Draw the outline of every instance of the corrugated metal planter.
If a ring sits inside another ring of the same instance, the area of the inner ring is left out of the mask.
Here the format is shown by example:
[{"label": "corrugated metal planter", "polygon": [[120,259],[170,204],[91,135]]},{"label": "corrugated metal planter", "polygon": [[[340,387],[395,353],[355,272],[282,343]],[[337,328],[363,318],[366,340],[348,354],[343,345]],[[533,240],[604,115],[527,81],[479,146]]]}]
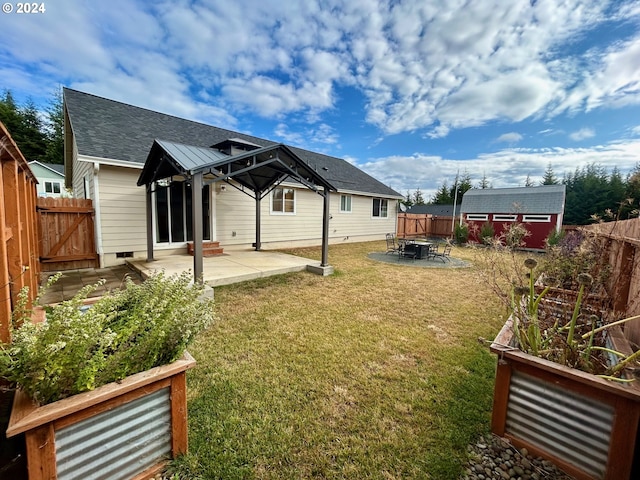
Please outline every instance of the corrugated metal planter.
[{"label": "corrugated metal planter", "polygon": [[195,366],[195,361],[186,351],[182,358],[171,364],[154,368],[126,378],[118,383],[114,383],[40,407],[19,391],[16,395],[7,433],[8,437],[25,433],[29,480],[60,479],[147,479],[161,471],[169,458],[187,451],[186,370]]},{"label": "corrugated metal planter", "polygon": [[[515,344],[511,318],[509,319],[492,344],[491,351],[498,355],[492,418],[492,432],[506,438],[519,447],[525,447],[532,453],[552,461],[568,473],[579,479],[612,479],[619,480],[637,478],[640,461],[638,435],[640,415],[640,388],[636,383],[620,384],[530,355],[509,346]],[[624,353],[630,353],[630,348],[620,330],[611,329],[610,336],[613,348]]]}]

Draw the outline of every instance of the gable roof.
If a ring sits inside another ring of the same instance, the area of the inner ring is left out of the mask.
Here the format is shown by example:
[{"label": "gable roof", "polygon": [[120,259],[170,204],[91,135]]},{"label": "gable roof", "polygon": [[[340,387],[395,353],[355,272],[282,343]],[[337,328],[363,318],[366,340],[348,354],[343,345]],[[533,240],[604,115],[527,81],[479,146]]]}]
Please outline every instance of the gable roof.
[{"label": "gable roof", "polygon": [[304,161],[295,155],[287,145],[279,144],[253,149],[230,155],[213,148],[191,146],[156,139],[152,147],[137,184],[142,185],[175,175],[192,175],[196,173],[210,174],[220,180],[232,178],[243,186],[261,195],[287,178],[297,181],[314,190],[319,186],[335,191],[336,189]]},{"label": "gable roof", "polygon": [[53,174],[64,178],[65,174],[64,169],[64,165],[60,164],[45,163],[34,160],[29,162],[29,166],[37,165],[49,171]]},{"label": "gable roof", "polygon": [[544,185],[544,186],[491,189],[471,189],[464,193],[461,206],[461,213],[499,213],[560,214],[564,213],[566,185]]},{"label": "gable roof", "polygon": [[[75,139],[79,155],[129,162],[139,167],[143,166],[155,139],[190,145],[196,147],[209,147],[231,139],[244,141],[262,147],[277,145],[277,142],[192,121],[96,96],[67,88],[63,88],[64,104]],[[325,180],[340,191],[348,191],[392,197],[403,198],[400,194],[346,161],[338,158],[290,146],[290,150],[300,158],[311,165]]]}]

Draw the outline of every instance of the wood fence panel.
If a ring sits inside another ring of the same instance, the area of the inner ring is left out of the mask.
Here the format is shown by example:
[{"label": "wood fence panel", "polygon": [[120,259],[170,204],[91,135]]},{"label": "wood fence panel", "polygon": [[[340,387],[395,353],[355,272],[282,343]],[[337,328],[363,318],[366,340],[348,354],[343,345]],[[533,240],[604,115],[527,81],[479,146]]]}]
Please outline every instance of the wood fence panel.
[{"label": "wood fence panel", "polygon": [[98,266],[98,257],[95,246],[94,227],[94,211],[91,199],[57,198],[48,198],[40,197],[37,206],[39,222],[41,262],[43,271],[55,271],[86,268],[93,268]]},{"label": "wood fence panel", "polygon": [[0,121],[0,340],[7,343],[10,339],[9,326],[12,311],[16,303],[19,291],[24,287],[29,287],[28,297],[31,301],[38,293],[39,267],[35,226],[36,222],[35,203],[37,182],[26,161],[4,125]]},{"label": "wood fence panel", "polygon": [[418,214],[398,213],[397,230],[397,236],[401,238],[424,237],[444,237],[442,238],[452,237],[452,216],[436,216],[429,214]]},{"label": "wood fence panel", "polygon": [[[610,277],[610,289],[615,309],[621,317],[640,315],[640,218],[630,220],[602,223],[582,227],[587,231],[608,239],[607,246],[612,271]],[[640,320],[635,320],[624,324],[624,335],[636,347],[640,345]]]}]

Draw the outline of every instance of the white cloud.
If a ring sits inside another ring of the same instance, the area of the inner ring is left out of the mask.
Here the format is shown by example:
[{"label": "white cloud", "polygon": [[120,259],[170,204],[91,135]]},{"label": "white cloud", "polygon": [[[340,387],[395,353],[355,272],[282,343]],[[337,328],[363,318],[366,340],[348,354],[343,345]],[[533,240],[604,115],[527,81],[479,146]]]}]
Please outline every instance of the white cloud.
[{"label": "white cloud", "polygon": [[357,87],[366,98],[364,118],[385,134],[418,131],[424,136],[440,139],[456,129],[483,125],[495,121],[517,121],[552,117],[561,113],[640,104],[640,36],[637,32],[616,43],[582,52],[579,40],[607,22],[631,22],[640,15],[640,8],[635,1],[569,0],[562,2],[532,2],[407,0],[399,3],[386,0],[333,0],[294,2],[275,0],[162,0],[155,2],[117,0],[107,3],[60,0],[43,15],[2,17],[0,32],[0,72],[10,64],[21,65],[6,76],[15,85],[32,86],[43,80],[96,88],[92,91],[177,114],[234,124],[236,116],[252,111],[268,119],[298,113],[310,123],[320,122],[319,114],[337,108],[337,87]]},{"label": "white cloud", "polygon": [[480,181],[484,172],[487,172],[487,180],[496,188],[523,186],[528,175],[534,183],[540,182],[548,165],[551,165],[557,177],[562,178],[564,174],[594,163],[602,166],[610,170],[616,166],[623,174],[632,170],[640,157],[640,139],[584,148],[544,148],[540,149],[510,148],[491,153],[482,154],[475,158],[459,160],[416,153],[410,156],[391,156],[360,161],[358,166],[374,177],[402,193],[407,189],[421,188],[426,198],[430,198],[445,181],[450,185],[458,172],[468,172],[474,185]]},{"label": "white cloud", "polygon": [[523,138],[524,137],[520,134],[516,132],[511,132],[500,135],[495,141],[497,143],[507,143],[512,144],[520,142]]},{"label": "white cloud", "polygon": [[631,130],[632,134],[640,136],[640,125],[637,126],[632,128]]},{"label": "white cloud", "polygon": [[571,133],[569,136],[570,139],[576,141],[580,141],[586,139],[591,138],[595,136],[595,132],[593,129],[589,128],[583,128],[579,130]]}]

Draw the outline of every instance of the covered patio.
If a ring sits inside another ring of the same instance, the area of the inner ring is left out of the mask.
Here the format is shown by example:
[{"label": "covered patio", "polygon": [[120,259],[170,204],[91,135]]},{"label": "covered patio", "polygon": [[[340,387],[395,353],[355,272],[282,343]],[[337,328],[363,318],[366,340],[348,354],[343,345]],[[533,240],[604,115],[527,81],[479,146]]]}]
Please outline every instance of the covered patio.
[{"label": "covered patio", "polygon": [[[207,148],[186,145],[155,139],[137,183],[146,188],[147,234],[147,257],[145,262],[138,262],[141,271],[185,269],[192,268],[195,280],[205,282],[212,286],[234,282],[223,279],[243,277],[257,278],[267,272],[285,273],[290,268],[301,270],[307,269],[317,274],[330,275],[334,269],[328,264],[329,222],[329,204],[330,192],[338,190],[317,172],[314,166],[304,161],[283,144],[261,147],[234,138]],[[286,180],[307,188],[323,197],[322,222],[322,258],[320,262],[287,260],[280,254],[269,252],[265,255],[255,255],[261,253],[261,201]],[[203,256],[204,221],[199,220],[209,216],[211,212],[203,212],[203,186],[222,182],[253,198],[255,203],[255,252],[234,253],[234,261],[227,256],[209,258]],[[157,260],[154,255],[154,222],[153,193],[160,186],[174,181],[187,182],[192,185],[191,208],[189,222],[193,237],[193,256],[172,256],[163,268],[161,256]],[[281,267],[272,263],[276,259],[287,266]],[[205,258],[208,269],[205,273]]]}]

